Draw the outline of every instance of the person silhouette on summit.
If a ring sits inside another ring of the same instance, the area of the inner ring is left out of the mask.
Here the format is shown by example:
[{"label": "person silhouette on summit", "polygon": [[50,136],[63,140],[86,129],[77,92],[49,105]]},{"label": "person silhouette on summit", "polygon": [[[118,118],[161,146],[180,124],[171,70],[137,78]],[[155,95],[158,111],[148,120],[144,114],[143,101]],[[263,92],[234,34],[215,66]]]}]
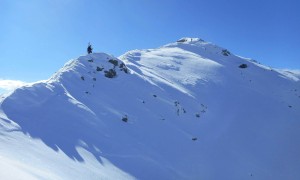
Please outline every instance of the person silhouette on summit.
[{"label": "person silhouette on summit", "polygon": [[90,43],[89,42],[87,50],[88,54],[91,54],[93,49]]}]

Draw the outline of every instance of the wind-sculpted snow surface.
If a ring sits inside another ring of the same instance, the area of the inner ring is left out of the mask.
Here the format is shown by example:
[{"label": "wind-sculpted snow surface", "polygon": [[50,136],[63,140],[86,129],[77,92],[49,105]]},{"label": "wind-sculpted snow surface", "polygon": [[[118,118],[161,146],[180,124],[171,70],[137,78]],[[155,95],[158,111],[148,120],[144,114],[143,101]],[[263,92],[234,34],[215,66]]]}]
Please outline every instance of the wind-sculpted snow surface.
[{"label": "wind-sculpted snow surface", "polygon": [[255,61],[236,56],[227,50],[197,38],[184,38],[176,42],[154,49],[130,51],[118,58],[102,53],[93,53],[70,61],[48,80],[19,88],[12,93],[0,98],[0,158],[1,162],[0,177],[8,179],[217,179],[300,179],[300,131],[300,86],[299,79],[295,74],[272,69],[259,64]]}]

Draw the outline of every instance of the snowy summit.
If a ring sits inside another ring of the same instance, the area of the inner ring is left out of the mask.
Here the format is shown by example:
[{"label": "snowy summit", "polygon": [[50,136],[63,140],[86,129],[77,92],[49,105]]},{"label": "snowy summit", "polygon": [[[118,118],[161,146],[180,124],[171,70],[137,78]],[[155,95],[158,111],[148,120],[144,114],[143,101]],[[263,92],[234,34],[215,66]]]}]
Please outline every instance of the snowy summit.
[{"label": "snowy summit", "polygon": [[299,77],[296,73],[273,69],[252,60],[235,55],[228,50],[198,38],[182,38],[174,42],[155,49],[136,50],[130,51],[117,58],[103,53],[91,53],[69,61],[57,72],[47,80],[24,86],[7,95],[3,95],[0,100],[0,179],[6,179],[167,179],[273,179],[300,179],[300,130],[300,84]]}]

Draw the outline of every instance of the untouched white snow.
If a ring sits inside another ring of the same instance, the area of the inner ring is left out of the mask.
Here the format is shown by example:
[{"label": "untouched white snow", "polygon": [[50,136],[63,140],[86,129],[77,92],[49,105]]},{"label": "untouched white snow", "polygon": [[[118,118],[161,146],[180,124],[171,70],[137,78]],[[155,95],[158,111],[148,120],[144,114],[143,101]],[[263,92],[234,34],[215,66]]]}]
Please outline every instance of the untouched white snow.
[{"label": "untouched white snow", "polygon": [[[230,53],[224,56],[225,49],[197,38],[184,38],[179,41],[156,49],[134,50],[122,55],[119,59],[103,53],[93,53],[70,61],[48,80],[24,86],[7,95],[0,96],[0,179],[162,179],[270,179],[274,180],[288,179],[295,180],[300,178],[300,82],[297,73],[272,69],[245,58]],[[105,71],[115,68],[116,78],[105,78]],[[247,68],[238,68],[242,64],[247,64]]]}]

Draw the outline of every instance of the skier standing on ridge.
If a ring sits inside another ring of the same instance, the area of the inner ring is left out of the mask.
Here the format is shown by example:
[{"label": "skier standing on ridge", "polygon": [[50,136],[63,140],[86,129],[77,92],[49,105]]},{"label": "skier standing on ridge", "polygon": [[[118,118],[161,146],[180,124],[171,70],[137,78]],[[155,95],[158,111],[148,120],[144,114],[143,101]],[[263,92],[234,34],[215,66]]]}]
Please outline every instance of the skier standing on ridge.
[{"label": "skier standing on ridge", "polygon": [[87,50],[88,54],[91,54],[93,49],[90,43],[89,42]]}]

